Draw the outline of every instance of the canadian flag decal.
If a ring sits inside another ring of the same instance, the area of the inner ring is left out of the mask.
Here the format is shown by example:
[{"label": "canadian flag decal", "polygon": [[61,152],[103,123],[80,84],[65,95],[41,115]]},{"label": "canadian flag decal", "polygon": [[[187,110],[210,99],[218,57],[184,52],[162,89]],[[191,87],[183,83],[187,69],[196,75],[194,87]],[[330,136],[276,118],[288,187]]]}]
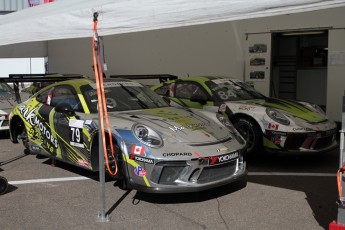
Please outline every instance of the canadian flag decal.
[{"label": "canadian flag decal", "polygon": [[268,128],[269,129],[278,130],[279,126],[280,125],[276,124],[269,123]]},{"label": "canadian flag decal", "polygon": [[139,155],[143,156],[144,154],[144,147],[139,146],[135,145],[132,145],[132,152],[131,150],[132,154]]}]

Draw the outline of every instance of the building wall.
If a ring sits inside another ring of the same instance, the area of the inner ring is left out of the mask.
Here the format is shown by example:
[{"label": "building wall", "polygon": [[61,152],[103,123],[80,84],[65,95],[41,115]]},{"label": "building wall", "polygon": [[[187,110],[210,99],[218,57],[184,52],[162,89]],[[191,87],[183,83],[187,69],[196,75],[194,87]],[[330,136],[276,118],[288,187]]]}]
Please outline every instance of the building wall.
[{"label": "building wall", "polygon": [[28,0],[0,0],[0,11],[4,11],[2,12],[8,11],[13,12],[11,11],[16,11],[21,10],[25,8],[29,7]]},{"label": "building wall", "polygon": [[[345,32],[344,28],[339,30],[331,30],[329,33],[329,48],[328,53],[329,57],[327,73],[328,76],[327,81],[327,106],[331,109],[327,109],[327,114],[330,118],[335,119],[340,122],[342,118],[343,98],[345,90],[345,44]],[[335,62],[330,60],[331,56],[336,58]]]},{"label": "building wall", "polygon": [[[345,14],[345,7],[302,13],[270,17],[186,27],[111,36],[104,37],[105,56],[108,67],[107,75],[114,74],[143,74],[166,73],[182,76],[191,75],[215,75],[234,76],[244,79],[245,55],[245,42],[247,33],[269,33],[276,31],[316,28],[330,28],[329,37],[329,46],[338,51],[345,51],[343,30],[339,30],[335,28],[345,28],[345,20],[338,20]],[[48,41],[49,69],[53,72],[72,72],[92,75],[91,34],[89,39],[75,39]],[[344,70],[344,65],[339,66],[328,66],[327,87],[327,114],[333,119],[341,121],[340,104],[341,96],[344,92],[345,78],[341,78],[338,69]]]},{"label": "building wall", "polygon": [[48,56],[47,49],[47,42],[43,41],[41,42],[31,42],[29,46],[24,43],[14,44],[12,45],[0,46],[0,58],[9,58],[38,57],[46,57]]}]

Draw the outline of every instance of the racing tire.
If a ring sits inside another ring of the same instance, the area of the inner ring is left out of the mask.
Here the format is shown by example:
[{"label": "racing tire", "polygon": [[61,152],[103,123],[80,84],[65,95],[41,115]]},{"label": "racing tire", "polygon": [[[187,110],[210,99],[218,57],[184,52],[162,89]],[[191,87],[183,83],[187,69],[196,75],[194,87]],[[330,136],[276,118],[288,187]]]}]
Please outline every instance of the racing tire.
[{"label": "racing tire", "polygon": [[6,193],[8,186],[8,182],[6,178],[1,176],[0,177],[0,195],[2,195]]},{"label": "racing tire", "polygon": [[[106,164],[105,167],[106,177],[108,178],[115,179],[117,184],[120,189],[125,190],[130,190],[129,182],[128,181],[126,175],[125,168],[125,164],[122,159],[121,154],[119,155],[120,151],[118,147],[114,146],[115,152],[117,152],[115,158],[116,156],[116,161],[118,165],[118,173],[114,176],[111,175],[108,170]],[[98,144],[94,144],[91,151],[92,168],[95,170],[99,170],[99,161],[98,152],[99,146]],[[111,150],[110,145],[108,145],[107,143],[107,151]]]},{"label": "racing tire", "polygon": [[263,140],[262,134],[258,125],[254,123],[254,122],[247,118],[236,118],[233,122],[234,126],[247,142],[247,157],[252,157],[254,156],[254,152],[260,151],[262,148],[262,138]]}]

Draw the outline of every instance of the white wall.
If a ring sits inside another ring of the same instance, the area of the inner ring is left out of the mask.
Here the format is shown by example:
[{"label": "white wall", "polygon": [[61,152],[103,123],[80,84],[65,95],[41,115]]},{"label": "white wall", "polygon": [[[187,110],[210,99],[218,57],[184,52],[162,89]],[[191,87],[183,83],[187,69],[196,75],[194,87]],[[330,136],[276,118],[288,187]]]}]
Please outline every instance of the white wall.
[{"label": "white wall", "polygon": [[[219,23],[207,25],[188,27],[112,36],[108,36],[104,38],[105,53],[108,70],[107,75],[114,74],[147,74],[166,73],[180,75],[187,75],[214,74],[238,76],[242,77],[244,67],[242,45],[243,37],[233,40],[238,34],[236,23]],[[54,72],[63,70],[65,72],[80,72],[88,75],[92,74],[92,59],[91,38],[85,39],[76,39],[49,41],[49,69]]]},{"label": "white wall", "polygon": [[26,58],[33,57],[46,57],[48,56],[47,49],[47,42],[32,42],[29,47],[26,43],[15,44],[13,45],[0,46],[0,58],[23,58],[28,57]]},{"label": "white wall", "polygon": [[[343,98],[345,90],[345,64],[333,64],[328,60],[328,69],[327,76],[328,74],[327,89],[327,107],[330,109],[327,109],[327,114],[330,118],[337,119],[337,121],[341,121],[342,112]],[[345,30],[343,29],[341,30],[333,30],[329,32],[329,47],[328,54],[332,56],[332,52],[345,52]],[[344,54],[339,56],[344,58],[341,62],[345,62],[345,58]]]},{"label": "white wall", "polygon": [[[154,31],[135,33],[125,35],[109,36],[104,39],[106,60],[109,68],[108,74],[142,74],[165,73],[180,75],[210,75],[218,74],[243,78],[245,62],[244,58],[246,33],[268,33],[276,31],[312,28],[322,28],[326,27],[345,28],[345,21],[340,19],[344,18],[345,7],[333,9],[270,17],[244,20],[240,21],[219,23]],[[89,39],[56,40],[48,42],[49,68],[50,72],[63,72],[92,74],[91,35]],[[327,111],[328,116],[336,121],[341,121],[341,100],[344,90],[345,80],[341,76],[344,71],[344,65],[339,66],[329,66],[328,72]],[[336,50],[345,50],[343,31],[331,29],[329,33],[329,45]]]}]

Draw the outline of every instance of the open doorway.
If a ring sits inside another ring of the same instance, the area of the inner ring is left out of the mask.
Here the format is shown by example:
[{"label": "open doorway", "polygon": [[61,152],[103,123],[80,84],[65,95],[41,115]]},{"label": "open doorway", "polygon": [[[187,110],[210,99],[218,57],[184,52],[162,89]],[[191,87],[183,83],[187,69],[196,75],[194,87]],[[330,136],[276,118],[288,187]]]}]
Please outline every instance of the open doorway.
[{"label": "open doorway", "polygon": [[327,78],[328,30],[316,30],[314,31],[282,32],[272,34],[272,65],[270,95],[273,97],[284,99],[290,99],[310,102],[318,105],[324,109],[326,109]]}]

